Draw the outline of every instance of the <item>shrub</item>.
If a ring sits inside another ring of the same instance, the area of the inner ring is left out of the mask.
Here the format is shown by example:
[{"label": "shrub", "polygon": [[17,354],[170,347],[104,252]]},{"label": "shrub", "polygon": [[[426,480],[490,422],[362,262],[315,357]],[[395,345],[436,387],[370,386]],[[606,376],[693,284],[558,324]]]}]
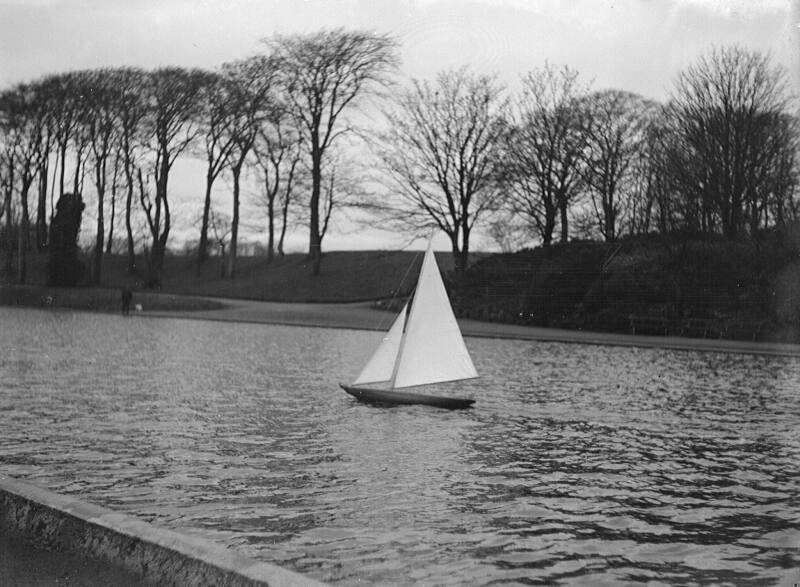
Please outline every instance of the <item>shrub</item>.
[{"label": "shrub", "polygon": [[56,213],[51,225],[50,234],[50,247],[47,265],[47,280],[49,285],[62,286],[75,286],[82,280],[85,273],[85,266],[78,258],[78,237],[83,211],[85,206],[80,195],[67,193],[61,196],[57,204]]}]

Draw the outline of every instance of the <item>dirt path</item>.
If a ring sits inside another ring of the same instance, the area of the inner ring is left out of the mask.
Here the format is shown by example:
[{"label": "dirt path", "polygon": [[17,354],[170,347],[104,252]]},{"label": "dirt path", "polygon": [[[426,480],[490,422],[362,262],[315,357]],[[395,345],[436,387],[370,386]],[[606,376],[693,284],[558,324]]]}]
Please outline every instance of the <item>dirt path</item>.
[{"label": "dirt path", "polygon": [[[226,306],[222,309],[198,311],[144,311],[143,315],[213,320],[295,325],[321,327],[378,330],[387,330],[394,318],[393,314],[373,308],[370,302],[341,304],[281,303],[226,299],[215,299]],[[463,319],[459,321],[464,336],[624,346],[776,355],[800,357],[800,345],[794,344],[677,337],[668,337],[589,332],[485,322]]]}]

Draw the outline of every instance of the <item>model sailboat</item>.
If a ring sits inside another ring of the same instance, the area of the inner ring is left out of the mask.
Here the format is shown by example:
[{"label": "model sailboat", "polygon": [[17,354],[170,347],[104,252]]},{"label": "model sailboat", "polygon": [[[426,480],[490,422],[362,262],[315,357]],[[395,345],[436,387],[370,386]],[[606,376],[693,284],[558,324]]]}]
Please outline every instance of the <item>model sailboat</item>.
[{"label": "model sailboat", "polygon": [[405,305],[374,354],[351,385],[340,385],[345,391],[362,401],[397,404],[422,404],[451,409],[466,408],[475,402],[471,399],[423,394],[399,390],[405,388],[473,378],[478,375],[466,347],[451,306],[429,241],[413,299]]}]

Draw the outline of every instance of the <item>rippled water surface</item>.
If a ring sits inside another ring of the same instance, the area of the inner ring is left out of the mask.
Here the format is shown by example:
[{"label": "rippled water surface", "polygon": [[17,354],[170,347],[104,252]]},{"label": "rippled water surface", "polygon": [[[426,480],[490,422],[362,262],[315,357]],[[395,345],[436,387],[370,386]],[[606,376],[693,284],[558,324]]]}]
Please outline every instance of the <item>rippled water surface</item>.
[{"label": "rippled water surface", "polygon": [[478,398],[474,410],[452,412],[422,407],[379,408],[355,402],[336,385],[353,377],[381,335],[357,331],[114,316],[0,308],[0,471],[170,527],[211,538],[248,554],[336,584],[432,584],[555,583],[595,585],[629,583],[757,585],[800,582],[800,360],[788,358],[477,339],[466,340],[482,378],[459,386],[460,393]]}]

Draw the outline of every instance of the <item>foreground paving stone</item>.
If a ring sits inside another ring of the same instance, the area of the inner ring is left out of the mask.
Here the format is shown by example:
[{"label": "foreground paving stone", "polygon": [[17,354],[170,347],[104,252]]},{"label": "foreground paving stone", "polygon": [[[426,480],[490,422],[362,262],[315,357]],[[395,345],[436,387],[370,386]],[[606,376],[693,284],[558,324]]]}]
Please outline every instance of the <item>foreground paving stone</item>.
[{"label": "foreground paving stone", "polygon": [[31,544],[34,549],[65,553],[113,566],[146,582],[168,586],[280,586],[285,587],[323,585],[311,579],[268,563],[255,561],[210,541],[160,528],[128,516],[67,496],[58,494],[12,478],[0,476],[0,532],[6,541]]},{"label": "foreground paving stone", "polygon": [[91,560],[81,555],[62,552],[47,551],[33,546],[16,535],[7,535],[0,528],[0,585],[18,587],[142,587],[152,587],[156,585],[126,570],[107,563]]}]

